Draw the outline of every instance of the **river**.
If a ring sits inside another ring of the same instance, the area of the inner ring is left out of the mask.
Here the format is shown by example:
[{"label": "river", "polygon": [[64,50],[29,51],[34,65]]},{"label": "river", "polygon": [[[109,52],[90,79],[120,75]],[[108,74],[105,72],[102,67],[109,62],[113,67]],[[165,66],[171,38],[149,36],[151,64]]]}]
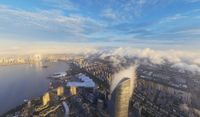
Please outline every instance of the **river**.
[{"label": "river", "polygon": [[64,62],[49,62],[44,64],[48,66],[47,68],[43,68],[41,67],[42,63],[38,63],[33,65],[28,64],[24,65],[16,65],[4,66],[0,66],[0,115],[10,109],[22,104],[25,99],[32,99],[40,96],[45,92],[48,90],[49,82],[47,78],[46,77],[56,72],[65,71],[69,68],[68,64]]}]

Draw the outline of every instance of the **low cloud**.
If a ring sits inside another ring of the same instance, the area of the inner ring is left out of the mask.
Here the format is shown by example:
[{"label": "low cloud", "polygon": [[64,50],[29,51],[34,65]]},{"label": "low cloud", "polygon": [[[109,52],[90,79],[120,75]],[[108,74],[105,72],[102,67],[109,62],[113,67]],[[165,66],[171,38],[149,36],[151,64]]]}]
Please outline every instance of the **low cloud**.
[{"label": "low cloud", "polygon": [[143,49],[125,48],[116,48],[114,49],[105,51],[103,54],[103,51],[100,57],[103,59],[107,57],[108,56],[113,56],[109,58],[111,61],[115,61],[115,63],[118,63],[124,61],[124,57],[135,58],[140,65],[140,63],[142,64],[145,62],[140,60],[148,60],[150,64],[163,64],[170,63],[172,68],[177,68],[181,72],[189,71],[193,73],[200,73],[200,54],[197,52],[186,51],[170,50],[155,50],[148,48]]},{"label": "low cloud", "polygon": [[174,68],[178,68],[180,72],[190,71],[194,73],[200,73],[200,66],[193,64],[190,65],[190,64],[183,63],[179,62],[181,63],[176,63],[171,66]]},{"label": "low cloud", "polygon": [[126,58],[131,58],[135,60],[138,64],[144,64],[144,63],[161,65],[162,64],[170,64],[171,68],[175,68],[179,70],[181,72],[189,71],[193,73],[200,73],[200,54],[197,50],[196,52],[192,51],[169,50],[156,50],[148,48],[141,49],[128,47],[112,48],[107,48],[99,46],[99,47],[92,45],[87,45],[83,43],[82,44],[72,43],[68,43],[44,42],[42,43],[40,42],[37,43],[31,42],[33,44],[31,45],[27,43],[22,44],[22,43],[18,44],[14,42],[12,43],[7,42],[7,44],[5,43],[1,43],[0,53],[1,55],[6,54],[23,54],[44,53],[56,53],[77,54],[86,54],[84,55],[91,54],[98,55],[100,58],[105,59],[109,58],[110,61],[112,61],[114,66],[119,66],[122,64],[126,64],[128,59]]},{"label": "low cloud", "polygon": [[126,68],[121,68],[123,69],[118,72],[119,73],[114,74],[111,84],[110,90],[111,92],[112,93],[117,86],[119,82],[125,78],[129,78],[130,80],[130,87],[131,85],[130,90],[130,96],[132,96],[133,91],[135,87],[136,79],[136,65],[131,65],[130,67]]}]

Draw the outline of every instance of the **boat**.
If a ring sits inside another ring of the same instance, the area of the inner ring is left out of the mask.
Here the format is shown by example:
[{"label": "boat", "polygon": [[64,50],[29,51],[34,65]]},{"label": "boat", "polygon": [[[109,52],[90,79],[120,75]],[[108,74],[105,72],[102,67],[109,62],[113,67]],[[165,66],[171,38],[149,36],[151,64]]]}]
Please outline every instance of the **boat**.
[{"label": "boat", "polygon": [[65,72],[57,72],[59,73],[54,73],[54,74],[48,77],[49,78],[61,78],[66,76],[68,74]]}]

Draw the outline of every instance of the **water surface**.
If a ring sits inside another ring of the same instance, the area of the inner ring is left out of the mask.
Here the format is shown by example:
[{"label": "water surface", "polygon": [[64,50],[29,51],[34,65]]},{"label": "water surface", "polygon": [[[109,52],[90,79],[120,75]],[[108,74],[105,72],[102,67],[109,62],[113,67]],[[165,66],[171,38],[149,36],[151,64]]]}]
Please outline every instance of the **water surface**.
[{"label": "water surface", "polygon": [[43,64],[39,63],[34,65],[25,64],[27,65],[18,65],[4,66],[0,66],[0,114],[1,114],[10,109],[17,106],[17,105],[22,104],[25,99],[31,99],[42,95],[48,89],[49,83],[48,79],[46,77],[56,72],[65,71],[68,69],[68,64],[63,62],[56,62],[52,63],[42,63],[48,66],[48,68],[42,68],[41,65]]}]

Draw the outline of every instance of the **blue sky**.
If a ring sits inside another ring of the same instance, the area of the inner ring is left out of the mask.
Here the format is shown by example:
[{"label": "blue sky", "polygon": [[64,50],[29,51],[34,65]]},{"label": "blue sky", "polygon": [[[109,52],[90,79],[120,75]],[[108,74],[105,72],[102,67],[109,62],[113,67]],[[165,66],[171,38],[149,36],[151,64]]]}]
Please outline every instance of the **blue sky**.
[{"label": "blue sky", "polygon": [[199,49],[200,41],[200,0],[0,0],[0,38],[1,44],[12,42],[33,42],[31,43],[38,42],[74,43],[73,44],[79,43],[99,45],[124,46],[151,47],[164,48],[178,48]]}]

